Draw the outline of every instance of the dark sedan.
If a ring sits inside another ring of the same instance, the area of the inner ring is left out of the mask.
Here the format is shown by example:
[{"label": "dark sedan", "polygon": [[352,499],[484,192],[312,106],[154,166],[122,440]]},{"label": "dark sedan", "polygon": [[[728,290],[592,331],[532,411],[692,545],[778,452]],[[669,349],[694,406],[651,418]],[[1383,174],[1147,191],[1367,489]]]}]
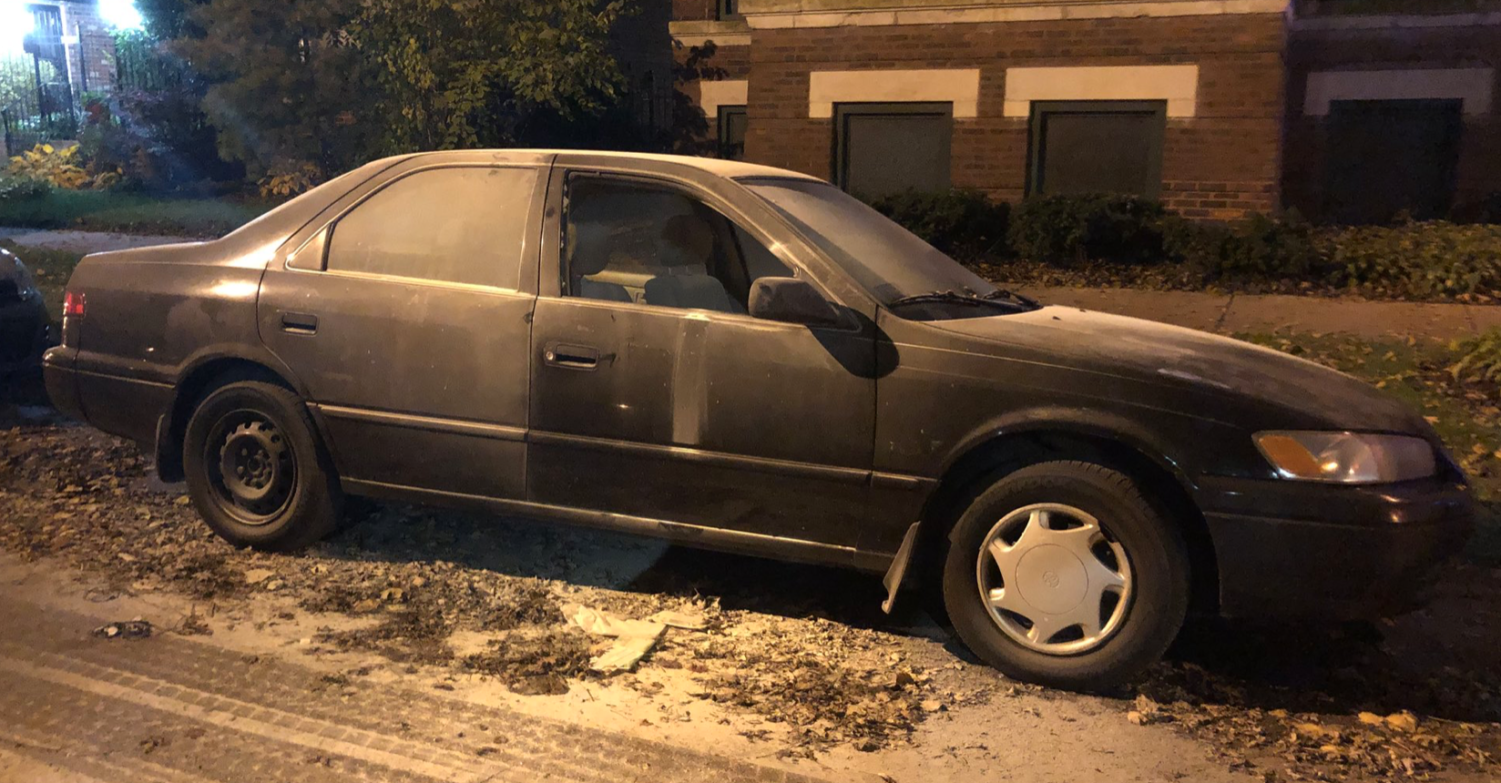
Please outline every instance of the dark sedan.
[{"label": "dark sedan", "polygon": [[0,384],[8,385],[21,381],[30,374],[34,383],[43,350],[47,347],[50,320],[41,294],[37,289],[33,275],[22,260],[5,248],[0,248]]},{"label": "dark sedan", "polygon": [[216,242],[90,255],[69,283],[62,345],[46,354],[47,387],[61,409],[149,447],[165,480],[186,478],[195,506],[217,533],[240,545],[298,548],[332,531],[350,494],[519,513],[653,535],[688,544],[884,572],[888,605],[908,575],[938,593],[958,635],[980,656],[1012,677],[1088,689],[1128,680],[1163,654],[1190,611],[1333,621],[1377,616],[1413,605],[1440,562],[1460,548],[1473,522],[1467,482],[1422,416],[1355,380],[1317,365],[1237,341],[1159,324],[1036,303],[996,288],[828,183],[787,171],[718,160],[581,152],[464,151],[379,160],[318,188]]}]

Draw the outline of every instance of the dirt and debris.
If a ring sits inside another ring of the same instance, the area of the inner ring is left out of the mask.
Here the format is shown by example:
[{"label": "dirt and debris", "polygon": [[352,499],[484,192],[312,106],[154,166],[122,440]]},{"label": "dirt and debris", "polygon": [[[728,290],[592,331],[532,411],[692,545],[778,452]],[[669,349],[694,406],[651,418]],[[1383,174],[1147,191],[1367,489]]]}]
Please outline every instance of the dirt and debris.
[{"label": "dirt and debris", "polygon": [[518,630],[492,642],[486,651],[467,656],[461,664],[471,670],[497,676],[514,692],[523,695],[554,695],[569,692],[568,679],[585,676],[594,653],[590,638],[580,629],[567,626]]},{"label": "dirt and debris", "polygon": [[[99,581],[103,596],[171,590],[205,605],[172,628],[177,633],[202,633],[213,611],[251,599],[274,603],[273,617],[290,618],[292,608],[322,614],[326,626],[296,648],[309,656],[341,649],[370,650],[407,666],[493,678],[519,694],[557,695],[580,683],[612,679],[649,696],[667,676],[679,683],[676,695],[720,706],[752,722],[741,733],[780,743],[776,753],[807,756],[839,747],[871,752],[908,739],[923,720],[948,720],[953,712],[1026,693],[1061,699],[1073,697],[1013,683],[945,653],[926,657],[877,609],[879,584],[861,575],[666,548],[657,543],[400,505],[372,505],[359,523],[302,554],[283,555],[237,550],[212,535],[175,488],[158,487],[147,475],[147,462],[135,447],[80,426],[25,424],[0,430],[0,548],[27,558],[60,558]],[[1201,742],[1228,766],[1282,779],[1417,778],[1452,769],[1494,772],[1501,753],[1501,675],[1496,628],[1501,626],[1501,571],[1470,566],[1454,572],[1443,608],[1409,618],[1373,640],[1304,628],[1268,634],[1222,627],[1187,637],[1143,684],[1102,703],[1144,731],[1177,731]],[[670,627],[632,672],[601,673],[590,666],[615,640],[590,635],[568,619],[573,606]],[[480,641],[461,646],[460,634]]]},{"label": "dirt and debris", "polygon": [[[625,659],[593,669],[616,640],[588,635],[566,618],[563,606],[584,604],[599,612],[671,629],[638,664],[679,672],[700,683],[701,697],[787,725],[804,753],[845,741],[878,748],[909,733],[927,714],[920,705],[932,696],[926,677],[904,673],[895,678],[881,655],[899,646],[900,636],[805,615],[826,612],[831,604],[807,598],[826,586],[829,572],[814,572],[785,594],[798,597],[785,618],[768,619],[761,611],[764,594],[727,611],[716,600],[724,574],[707,556],[676,557],[627,582],[626,591],[578,585],[573,533],[544,525],[508,523],[508,535],[526,536],[535,550],[557,552],[558,562],[539,562],[493,532],[498,520],[399,505],[370,505],[359,522],[332,539],[296,556],[237,550],[210,533],[176,487],[164,488],[150,480],[147,460],[131,445],[81,426],[0,428],[0,548],[31,558],[60,557],[103,579],[112,595],[166,589],[218,605],[259,595],[291,601],[304,611],[344,615],[357,622],[329,625],[303,641],[302,650],[367,650],[407,665],[449,667],[493,677],[522,694],[563,694],[573,682],[618,676],[633,667]],[[460,631],[489,637],[479,652],[457,653],[450,640]],[[209,630],[201,618],[188,617],[175,630],[189,634]],[[781,574],[765,577],[769,583],[786,583]],[[623,548],[654,546],[634,541]]]},{"label": "dirt and debris", "polygon": [[615,640],[606,650],[591,660],[590,669],[595,672],[612,673],[633,670],[641,660],[651,652],[670,627],[685,630],[705,630],[709,626],[706,617],[700,612],[674,611],[663,610],[644,620],[625,619],[583,606],[569,607],[566,613],[572,623],[591,635],[607,637]]},{"label": "dirt and debris", "polygon": [[94,629],[93,634],[97,638],[136,640],[149,638],[152,634],[154,629],[150,622],[140,618],[127,621],[110,623]]}]

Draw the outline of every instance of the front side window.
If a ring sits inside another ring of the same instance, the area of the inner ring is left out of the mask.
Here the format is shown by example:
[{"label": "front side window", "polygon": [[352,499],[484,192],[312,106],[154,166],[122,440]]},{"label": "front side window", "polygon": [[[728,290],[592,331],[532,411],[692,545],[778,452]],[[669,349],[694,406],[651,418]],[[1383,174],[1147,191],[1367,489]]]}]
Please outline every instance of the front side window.
[{"label": "front side window", "polygon": [[746,314],[750,286],[757,278],[792,276],[792,271],[749,233],[712,208],[678,190],[639,181],[577,175],[569,178],[563,248],[567,295],[598,300]]},{"label": "front side window", "polygon": [[521,260],[537,184],[538,171],[526,168],[456,167],[425,170],[404,177],[375,193],[336,223],[330,241],[326,268],[330,271],[379,275],[514,289],[518,286]]},{"label": "front side window", "polygon": [[1033,104],[1031,143],[1031,193],[1050,195],[1109,193],[1155,197],[1160,193],[1166,102],[1101,101],[1097,102],[1038,102]]}]

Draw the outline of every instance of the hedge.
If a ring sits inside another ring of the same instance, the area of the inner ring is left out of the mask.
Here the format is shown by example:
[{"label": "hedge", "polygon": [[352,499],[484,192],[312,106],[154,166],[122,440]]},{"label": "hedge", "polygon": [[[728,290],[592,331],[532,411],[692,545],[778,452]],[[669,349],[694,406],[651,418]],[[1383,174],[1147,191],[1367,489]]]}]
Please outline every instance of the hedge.
[{"label": "hedge", "polygon": [[1231,223],[1194,222],[1170,213],[1159,202],[1128,196],[1095,195],[1032,197],[1010,209],[978,192],[959,191],[937,194],[905,194],[875,201],[875,206],[933,244],[963,261],[1015,257],[1052,266],[1073,267],[1084,263],[1125,264],[1144,268],[1174,264],[1181,273],[1206,281],[1311,283],[1327,289],[1357,288],[1377,295],[1431,299],[1473,295],[1501,298],[1501,224],[1439,221],[1416,222],[1380,227],[1314,227],[1292,212],[1276,217],[1257,215]]}]

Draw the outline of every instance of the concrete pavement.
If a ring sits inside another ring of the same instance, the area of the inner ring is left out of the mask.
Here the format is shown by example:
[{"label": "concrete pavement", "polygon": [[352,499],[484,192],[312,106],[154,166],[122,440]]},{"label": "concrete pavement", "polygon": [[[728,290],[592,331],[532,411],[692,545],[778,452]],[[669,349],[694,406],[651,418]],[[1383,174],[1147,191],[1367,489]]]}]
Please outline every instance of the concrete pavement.
[{"label": "concrete pavement", "polygon": [[779,783],[814,783],[819,779],[798,773],[516,712],[505,707],[481,705],[393,684],[378,688],[355,688],[330,675],[275,658],[243,654],[161,632],[143,640],[102,639],[91,634],[99,620],[55,608],[45,610],[0,593],[0,694],[0,779],[44,783],[91,783],[126,780],[156,783],[236,783],[249,780],[292,783],[344,783],[348,781],[485,782],[577,781],[581,783],[775,781]]}]

